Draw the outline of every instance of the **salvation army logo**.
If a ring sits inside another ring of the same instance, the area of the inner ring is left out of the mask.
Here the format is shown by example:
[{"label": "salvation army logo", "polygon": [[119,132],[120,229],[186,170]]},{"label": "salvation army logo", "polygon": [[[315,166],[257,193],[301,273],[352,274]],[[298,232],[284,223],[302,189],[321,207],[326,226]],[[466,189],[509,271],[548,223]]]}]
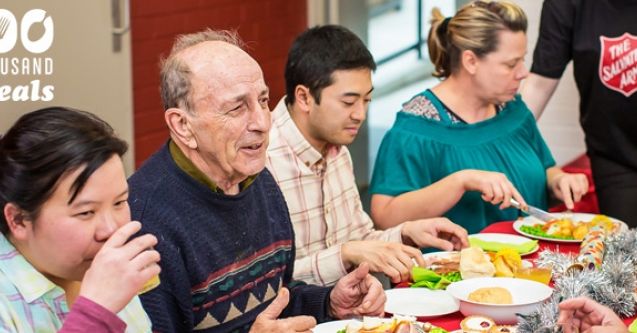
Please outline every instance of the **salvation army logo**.
[{"label": "salvation army logo", "polygon": [[[18,37],[24,48],[29,52],[35,54],[39,54],[48,50],[53,43],[54,29],[53,20],[43,9],[33,9],[26,12],[20,21],[20,26],[18,30],[18,21],[11,11],[4,9],[0,9],[0,54],[10,52],[14,48],[18,41]],[[31,40],[29,36],[29,32],[36,24],[42,24],[45,32],[36,40]]]},{"label": "salvation army logo", "polygon": [[622,94],[627,97],[631,96],[637,89],[637,37],[625,32],[622,36],[613,38],[600,36],[601,48],[601,52],[599,70],[599,75],[600,79],[605,86]]}]

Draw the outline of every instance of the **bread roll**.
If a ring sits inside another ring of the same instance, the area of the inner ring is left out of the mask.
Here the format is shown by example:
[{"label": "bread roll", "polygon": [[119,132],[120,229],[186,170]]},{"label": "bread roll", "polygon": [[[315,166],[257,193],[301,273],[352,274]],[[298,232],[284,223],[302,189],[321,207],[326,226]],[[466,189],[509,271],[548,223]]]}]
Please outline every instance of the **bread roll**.
[{"label": "bread roll", "polygon": [[470,293],[468,297],[470,301],[481,303],[496,304],[513,304],[512,294],[506,289],[501,287],[483,287],[485,288],[480,288]]},{"label": "bread roll", "polygon": [[461,250],[460,256],[460,272],[463,279],[468,279],[480,277],[493,277],[495,273],[495,266],[491,263],[490,258],[481,248],[475,247],[471,247]]}]

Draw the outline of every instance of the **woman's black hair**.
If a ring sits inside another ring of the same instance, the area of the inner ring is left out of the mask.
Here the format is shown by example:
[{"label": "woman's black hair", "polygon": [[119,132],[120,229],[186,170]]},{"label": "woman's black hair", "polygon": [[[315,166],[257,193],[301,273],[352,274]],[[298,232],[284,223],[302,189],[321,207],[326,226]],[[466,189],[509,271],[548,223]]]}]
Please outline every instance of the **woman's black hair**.
[{"label": "woman's black hair", "polygon": [[[32,222],[36,219],[42,205],[49,199],[63,176],[80,168],[84,168],[72,184],[69,204],[72,203],[91,175],[115,154],[122,156],[127,150],[128,144],[116,136],[112,127],[96,116],[90,113],[65,107],[50,107],[31,112],[20,117],[17,121],[0,140],[0,208],[4,209],[7,203],[13,203],[22,210]],[[0,231],[4,234],[8,234],[9,228],[4,214],[0,212]]]}]

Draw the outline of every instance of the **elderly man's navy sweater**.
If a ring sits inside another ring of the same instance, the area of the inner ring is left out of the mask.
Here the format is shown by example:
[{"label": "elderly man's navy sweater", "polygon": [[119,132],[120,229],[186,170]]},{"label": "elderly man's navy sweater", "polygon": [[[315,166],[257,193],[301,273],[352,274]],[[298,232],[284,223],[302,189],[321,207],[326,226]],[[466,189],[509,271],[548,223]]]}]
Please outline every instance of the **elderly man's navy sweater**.
[{"label": "elderly man's navy sweater", "polygon": [[282,316],[311,314],[320,322],[330,319],[326,311],[330,288],[305,285],[291,281],[294,258],[294,236],[285,201],[271,174],[265,168],[250,186],[236,196],[228,196],[214,192],[188,175],[177,166],[170,155],[167,144],[153,156],[129,179],[130,192],[129,199],[133,219],[142,222],[142,232],[154,234],[160,240],[156,248],[161,254],[161,285],[142,295],[141,300],[152,321],[154,331],[163,332],[248,332],[257,315],[269,305],[282,285],[291,288],[290,302]]}]

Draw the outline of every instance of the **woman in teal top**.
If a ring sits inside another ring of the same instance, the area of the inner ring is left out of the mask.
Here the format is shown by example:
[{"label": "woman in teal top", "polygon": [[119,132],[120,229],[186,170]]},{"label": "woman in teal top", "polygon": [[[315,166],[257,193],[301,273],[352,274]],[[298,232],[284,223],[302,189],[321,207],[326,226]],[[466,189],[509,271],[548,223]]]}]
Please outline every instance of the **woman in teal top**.
[{"label": "woman in teal top", "polygon": [[589,189],[586,177],[581,174],[567,174],[558,168],[538,130],[533,116],[517,93],[520,82],[529,74],[522,61],[526,52],[526,17],[517,5],[506,2],[490,2],[476,1],[463,7],[451,19],[444,19],[438,10],[434,10],[429,42],[430,56],[436,67],[435,75],[444,79],[440,84],[414,97],[403,105],[392,128],[384,138],[379,151],[372,179],[372,215],[377,226],[385,228],[410,220],[443,215],[466,228],[471,233],[476,233],[492,222],[516,219],[518,211],[509,207],[511,197],[525,205],[529,204],[543,208],[547,207],[549,189],[570,208]]}]

